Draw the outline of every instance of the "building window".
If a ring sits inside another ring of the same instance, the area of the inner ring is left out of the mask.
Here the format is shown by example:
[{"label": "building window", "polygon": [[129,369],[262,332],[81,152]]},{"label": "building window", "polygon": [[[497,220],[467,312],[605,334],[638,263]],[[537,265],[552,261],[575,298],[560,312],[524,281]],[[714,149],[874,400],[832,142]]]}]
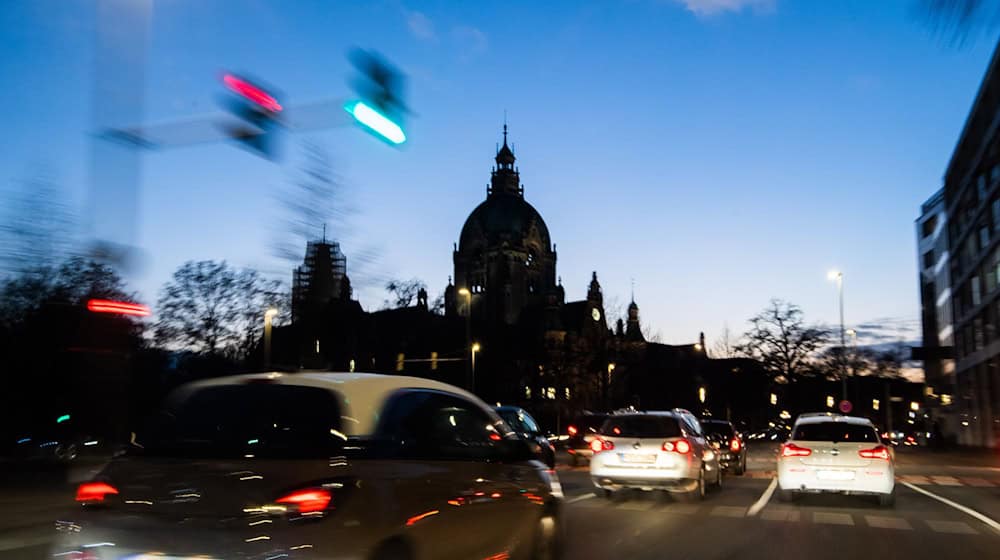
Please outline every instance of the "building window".
[{"label": "building window", "polygon": [[431,370],[435,372],[438,368],[438,353],[436,352],[431,352],[430,359],[431,357]]},{"label": "building window", "polygon": [[977,179],[977,188],[978,200],[984,200],[986,193],[986,175],[979,175]]},{"label": "building window", "polygon": [[981,350],[984,346],[982,319],[978,317],[974,319],[974,327],[973,325],[974,333],[974,350]]},{"label": "building window", "polygon": [[935,214],[922,223],[922,237],[926,238],[927,237],[934,233],[937,223],[937,217]]},{"label": "building window", "polygon": [[994,231],[1000,230],[1000,198],[993,200],[991,205],[991,209],[993,222],[993,227]]},{"label": "building window", "polygon": [[525,386],[524,388],[525,398],[530,400],[532,396],[531,386]]},{"label": "building window", "polygon": [[570,400],[571,396],[571,392],[570,388],[566,387],[565,389],[564,387],[564,392],[565,398],[566,400]]},{"label": "building window", "polygon": [[978,276],[973,276],[970,283],[971,287],[971,291],[972,303],[973,306],[981,304],[981,293],[980,280]]},{"label": "building window", "polygon": [[934,267],[935,261],[935,257],[933,249],[924,253],[923,258],[923,265],[925,269],[930,269]]},{"label": "building window", "polygon": [[556,397],[556,392],[555,387],[549,387],[545,388],[545,396],[547,399],[554,400]]},{"label": "building window", "polygon": [[980,228],[979,232],[980,250],[986,249],[989,245],[990,238],[989,233],[989,228],[985,226]]},{"label": "building window", "polygon": [[315,353],[318,354],[320,353],[320,342],[317,338],[315,341]]},{"label": "building window", "polygon": [[404,371],[405,357],[405,353],[398,353],[396,360],[396,372],[400,372]]}]

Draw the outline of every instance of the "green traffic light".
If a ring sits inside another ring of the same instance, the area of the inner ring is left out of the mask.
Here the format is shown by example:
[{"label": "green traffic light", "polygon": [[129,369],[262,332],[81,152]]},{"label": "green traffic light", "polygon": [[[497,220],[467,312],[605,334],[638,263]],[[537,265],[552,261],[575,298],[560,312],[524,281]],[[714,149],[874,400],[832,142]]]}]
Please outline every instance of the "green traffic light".
[{"label": "green traffic light", "polygon": [[71,417],[68,413],[58,417],[56,421],[58,423],[69,421]]},{"label": "green traffic light", "polygon": [[406,137],[401,127],[383,114],[362,101],[354,101],[345,105],[345,110],[356,120],[361,124],[379,136],[391,143],[397,145],[401,144],[406,141]]}]

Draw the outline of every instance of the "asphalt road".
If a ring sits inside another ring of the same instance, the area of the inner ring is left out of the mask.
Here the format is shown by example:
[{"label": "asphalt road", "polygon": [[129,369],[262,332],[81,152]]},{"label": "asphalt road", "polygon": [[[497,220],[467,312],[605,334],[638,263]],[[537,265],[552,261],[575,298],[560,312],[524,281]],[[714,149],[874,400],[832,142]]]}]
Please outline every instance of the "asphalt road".
[{"label": "asphalt road", "polygon": [[[730,559],[851,559],[856,558],[909,559],[993,558],[1000,549],[1000,455],[937,454],[923,450],[901,450],[897,455],[897,503],[886,510],[867,498],[832,495],[806,496],[790,504],[780,503],[775,495],[767,502],[761,501],[773,479],[775,446],[760,444],[751,448],[746,476],[725,476],[723,488],[711,492],[701,503],[683,503],[660,493],[630,493],[609,501],[594,495],[587,466],[571,468],[564,463],[557,468],[567,500],[565,511],[568,536],[567,559]],[[68,473],[23,472],[4,480],[0,500],[0,559],[32,560],[46,557],[54,520],[72,503],[72,481],[87,477],[87,468]],[[985,516],[985,520],[975,518],[970,512]]]}]

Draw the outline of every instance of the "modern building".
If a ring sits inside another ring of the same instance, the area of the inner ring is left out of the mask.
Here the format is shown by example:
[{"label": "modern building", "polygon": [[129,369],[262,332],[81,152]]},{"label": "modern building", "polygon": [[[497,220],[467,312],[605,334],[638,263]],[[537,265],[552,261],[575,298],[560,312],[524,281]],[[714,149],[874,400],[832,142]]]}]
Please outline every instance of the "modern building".
[{"label": "modern building", "polygon": [[946,215],[955,355],[955,401],[959,416],[959,442],[968,445],[997,447],[1000,430],[1000,288],[997,281],[1000,268],[1000,137],[997,132],[1000,121],[1000,73],[998,69],[999,49],[994,54],[944,175],[944,211]]},{"label": "modern building", "polygon": [[916,223],[916,232],[918,252],[919,285],[921,301],[922,345],[914,349],[913,358],[922,360],[925,376],[926,394],[925,403],[928,407],[932,426],[936,421],[941,435],[956,441],[961,429],[954,397],[956,388],[953,334],[953,318],[948,239],[948,223],[943,190],[939,190],[921,206],[921,214]]}]

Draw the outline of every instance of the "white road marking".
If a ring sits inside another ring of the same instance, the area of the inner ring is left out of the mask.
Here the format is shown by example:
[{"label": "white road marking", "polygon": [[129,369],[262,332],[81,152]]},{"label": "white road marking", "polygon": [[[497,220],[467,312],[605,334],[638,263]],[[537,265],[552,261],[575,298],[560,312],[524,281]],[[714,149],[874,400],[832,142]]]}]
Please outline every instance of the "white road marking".
[{"label": "white road marking", "polygon": [[934,484],[945,486],[962,486],[962,483],[958,481],[955,477],[947,476],[932,476],[931,478]]},{"label": "white road marking", "polygon": [[913,530],[913,528],[905,519],[896,517],[889,517],[869,515],[865,515],[865,520],[870,527],[877,528],[908,530]]},{"label": "white road marking", "polygon": [[777,486],[777,478],[773,478],[771,483],[760,497],[747,511],[747,516],[752,517],[756,515],[765,507],[772,496]]},{"label": "white road marking", "polygon": [[761,520],[778,521],[783,521],[796,522],[800,521],[800,512],[798,511],[787,509],[777,509],[771,508],[761,514]]},{"label": "white road marking", "polygon": [[840,525],[854,526],[855,524],[850,514],[842,513],[815,512],[813,515],[813,522],[818,523]]},{"label": "white road marking", "polygon": [[978,534],[978,532],[963,522],[945,521],[934,521],[930,520],[926,522],[933,531],[942,533],[963,534]]},{"label": "white road marking", "polygon": [[580,496],[575,497],[566,501],[567,504],[571,504],[575,503],[594,498],[597,496],[593,493],[588,493]]},{"label": "white road marking", "polygon": [[618,509],[637,511],[647,511],[653,508],[656,504],[653,502],[623,502],[615,507]]},{"label": "white road marking", "polygon": [[975,510],[933,493],[907,482],[902,482],[903,485],[917,492],[939,501],[973,517],[1000,533],[1000,523],[981,513]]}]

